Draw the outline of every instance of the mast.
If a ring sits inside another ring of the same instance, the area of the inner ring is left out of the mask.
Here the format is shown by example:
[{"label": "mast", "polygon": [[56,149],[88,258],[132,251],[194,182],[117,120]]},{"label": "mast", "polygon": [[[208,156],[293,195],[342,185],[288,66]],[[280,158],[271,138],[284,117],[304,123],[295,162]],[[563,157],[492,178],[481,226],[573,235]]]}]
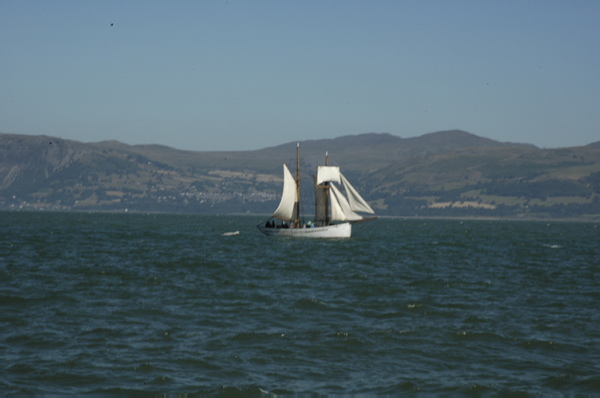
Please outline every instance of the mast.
[{"label": "mast", "polygon": [[[328,211],[329,213],[328,205],[329,185],[329,183],[326,183],[325,186],[325,225],[326,227],[329,223],[329,218]],[[325,166],[328,166],[328,151],[326,151]]]},{"label": "mast", "polygon": [[296,180],[297,194],[297,203],[296,212],[297,210],[296,219],[297,226],[299,229],[300,225],[300,181],[299,160],[299,143],[297,143],[297,176]]}]

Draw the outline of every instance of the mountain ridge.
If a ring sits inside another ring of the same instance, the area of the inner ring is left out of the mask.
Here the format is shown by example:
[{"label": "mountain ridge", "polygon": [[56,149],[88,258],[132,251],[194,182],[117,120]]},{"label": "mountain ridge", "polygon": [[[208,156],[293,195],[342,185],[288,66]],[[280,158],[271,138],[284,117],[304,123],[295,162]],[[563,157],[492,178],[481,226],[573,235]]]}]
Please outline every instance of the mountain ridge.
[{"label": "mountain ridge", "polygon": [[[403,138],[387,133],[369,133],[318,140],[300,140],[301,181],[308,181],[318,164],[323,164],[325,152],[329,151],[329,164],[339,166],[381,215],[481,216],[511,216],[542,217],[559,212],[568,217],[596,217],[600,210],[595,208],[600,192],[600,141],[581,147],[542,149],[530,144],[500,142],[459,130],[431,132],[418,137]],[[187,151],[156,144],[130,145],[114,140],[86,143],[42,135],[36,136],[0,134],[0,209],[120,210],[198,212],[270,212],[276,207],[281,189],[281,165],[284,161],[295,170],[296,141],[251,151]],[[310,203],[312,189],[309,183],[301,182],[305,200]]]}]

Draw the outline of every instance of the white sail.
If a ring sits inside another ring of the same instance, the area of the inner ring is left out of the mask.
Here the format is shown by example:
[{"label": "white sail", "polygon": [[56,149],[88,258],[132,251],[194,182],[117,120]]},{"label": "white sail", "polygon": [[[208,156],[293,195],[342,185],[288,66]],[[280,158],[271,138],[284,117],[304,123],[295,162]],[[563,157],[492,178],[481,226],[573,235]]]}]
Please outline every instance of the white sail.
[{"label": "white sail", "polygon": [[284,172],[284,178],[283,191],[281,201],[278,207],[275,211],[272,216],[280,218],[288,221],[292,220],[294,211],[296,205],[297,199],[297,190],[296,182],[293,176],[287,167],[284,162],[283,166]]},{"label": "white sail", "polygon": [[333,166],[318,166],[317,179],[317,184],[321,184],[324,182],[335,182],[340,184],[340,177],[341,173],[340,172],[339,167]]},{"label": "white sail", "polygon": [[353,211],[364,212],[374,214],[373,210],[360,195],[352,186],[344,176],[340,173],[341,178],[342,180],[347,194],[350,207]]},{"label": "white sail", "polygon": [[348,202],[339,190],[332,184],[330,186],[332,194],[333,193],[331,202],[332,218],[331,216],[332,221],[354,221],[361,220],[362,216],[352,211]]},{"label": "white sail", "polygon": [[330,199],[331,221],[345,221],[346,217],[340,205],[336,195],[331,190],[330,196],[329,194]]}]

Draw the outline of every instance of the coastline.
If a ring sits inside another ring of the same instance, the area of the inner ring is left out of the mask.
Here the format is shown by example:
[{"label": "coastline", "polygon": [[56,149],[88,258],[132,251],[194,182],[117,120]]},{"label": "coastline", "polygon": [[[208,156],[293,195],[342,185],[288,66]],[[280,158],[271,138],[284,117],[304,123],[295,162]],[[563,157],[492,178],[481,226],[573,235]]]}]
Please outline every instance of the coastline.
[{"label": "coastline", "polygon": [[[187,212],[173,211],[156,211],[124,210],[109,210],[95,209],[91,210],[75,209],[49,209],[45,208],[33,209],[28,208],[26,209],[0,209],[0,213],[4,212],[11,213],[54,213],[93,214],[97,213],[102,214],[131,214],[138,215],[142,214],[163,215],[206,216],[225,216],[248,217],[270,217],[271,213],[241,213],[237,212],[211,213]],[[380,215],[379,219],[418,220],[445,220],[468,221],[531,221],[542,222],[546,221],[559,222],[583,222],[600,223],[600,215],[596,215],[588,217],[566,217],[562,218],[554,217],[536,217],[524,216],[520,217],[470,216],[410,216]],[[308,219],[313,215],[306,214],[300,216]]]}]

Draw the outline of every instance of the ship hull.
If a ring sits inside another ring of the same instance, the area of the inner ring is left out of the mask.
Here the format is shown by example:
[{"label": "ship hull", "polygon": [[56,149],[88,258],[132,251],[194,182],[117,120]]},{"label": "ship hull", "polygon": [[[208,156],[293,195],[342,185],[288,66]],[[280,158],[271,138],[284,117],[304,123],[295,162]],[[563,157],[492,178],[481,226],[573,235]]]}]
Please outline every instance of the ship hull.
[{"label": "ship hull", "polygon": [[263,225],[257,227],[258,229],[267,236],[285,236],[303,238],[347,238],[351,237],[351,231],[352,227],[350,223],[343,223],[339,224],[334,224],[322,227],[306,228],[268,228]]}]

